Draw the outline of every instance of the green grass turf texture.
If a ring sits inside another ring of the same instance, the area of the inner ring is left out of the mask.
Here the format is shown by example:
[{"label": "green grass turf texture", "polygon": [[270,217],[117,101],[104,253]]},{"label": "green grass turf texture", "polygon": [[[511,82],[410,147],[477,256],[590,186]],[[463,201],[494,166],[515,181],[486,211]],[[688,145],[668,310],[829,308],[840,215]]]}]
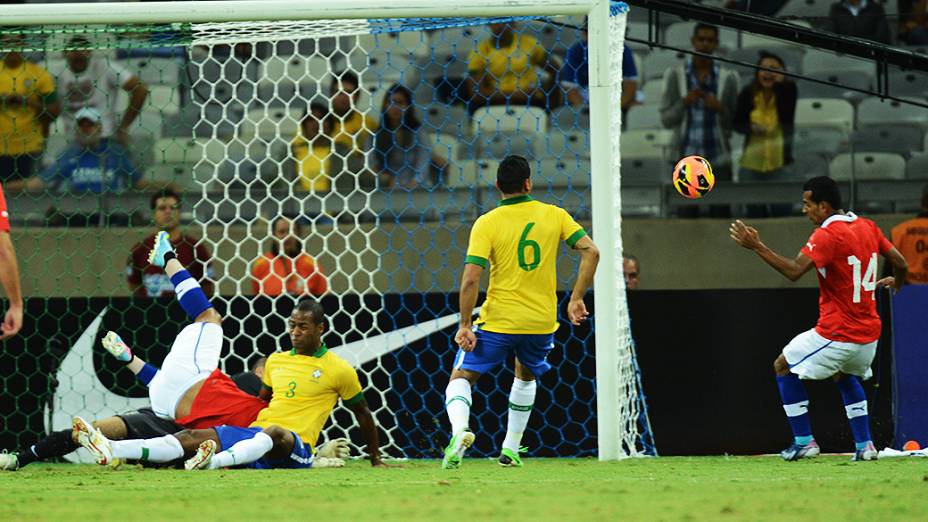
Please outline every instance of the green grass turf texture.
[{"label": "green grass turf texture", "polygon": [[438,461],[409,461],[400,469],[373,469],[365,462],[352,462],[342,469],[252,471],[234,470],[189,472],[124,466],[116,471],[89,465],[52,464],[31,466],[16,472],[0,472],[0,520],[118,520],[157,520],[346,521],[351,522],[429,520],[434,522],[500,520],[556,520],[570,522],[581,520],[821,520],[825,521],[928,520],[928,459],[907,458],[850,464],[847,456],[824,456],[788,464],[775,457],[667,457],[602,463],[592,459],[527,459],[523,469],[501,468],[491,460],[467,459],[459,470],[440,470]]}]

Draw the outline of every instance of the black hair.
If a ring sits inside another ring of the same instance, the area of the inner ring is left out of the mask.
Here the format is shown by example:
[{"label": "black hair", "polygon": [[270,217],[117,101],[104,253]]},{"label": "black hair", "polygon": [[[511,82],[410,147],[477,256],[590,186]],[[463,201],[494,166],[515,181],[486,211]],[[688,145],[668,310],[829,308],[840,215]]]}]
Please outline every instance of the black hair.
[{"label": "black hair", "polygon": [[[760,66],[764,59],[773,59],[777,61],[784,72],[786,69],[786,65],[783,59],[778,55],[761,49],[758,54],[758,58],[756,65]],[[751,84],[752,89],[756,92],[760,87],[758,80],[757,81],[758,75],[762,71],[759,67],[755,72],[753,80]]]},{"label": "black hair", "polygon": [[150,207],[153,211],[156,207],[158,199],[170,197],[175,199],[179,206],[182,201],[181,197],[179,193],[169,188],[163,188],[152,195],[150,199]]},{"label": "black hair", "polygon": [[[271,222],[271,234],[273,237],[276,226],[280,220],[285,219],[291,221],[291,233],[295,234],[300,244],[300,250],[302,250],[302,241],[299,237],[302,225],[302,223],[296,219],[292,219],[286,216],[278,216]],[[270,239],[270,244],[269,249],[273,256],[278,256],[280,253],[280,243],[275,236]]]},{"label": "black hair", "polygon": [[360,87],[360,83],[358,75],[351,71],[345,71],[332,78],[330,86],[332,92],[336,91],[342,83],[351,83],[355,87],[348,93],[353,95]]},{"label": "black hair", "polygon": [[713,25],[704,23],[697,23],[694,28],[692,37],[695,37],[699,31],[704,30],[710,30],[714,32],[717,39],[719,35],[719,30],[718,26]]},{"label": "black hair", "polygon": [[842,201],[840,191],[837,183],[831,178],[827,176],[817,176],[806,181],[803,187],[803,191],[811,191],[810,200],[815,203],[828,202],[834,210],[842,209]]},{"label": "black hair", "polygon": [[264,367],[266,363],[267,357],[263,355],[254,356],[248,366],[249,371],[253,373],[260,367]]},{"label": "black hair", "polygon": [[627,260],[631,261],[635,263],[636,267],[640,267],[639,259],[635,256],[636,255],[623,253],[623,260]]},{"label": "black hair", "polygon": [[[413,93],[403,85],[395,84],[390,87],[383,100],[379,127],[375,135],[375,153],[379,156],[377,159],[380,165],[386,165],[386,157],[396,146],[406,151],[415,145],[416,133],[422,124],[418,118],[415,110]],[[394,129],[389,127],[387,123],[387,110],[391,103],[391,99],[394,94],[400,94],[406,97],[409,105],[405,112],[400,126]]]},{"label": "black hair", "polygon": [[516,155],[511,155],[503,159],[498,168],[497,173],[497,183],[500,190],[505,194],[513,194],[522,191],[524,181],[530,177],[531,173],[531,169],[529,163],[524,157]]},{"label": "black hair", "polygon": [[304,298],[298,302],[294,310],[296,312],[308,313],[312,315],[313,321],[317,324],[322,324],[327,326],[327,320],[324,309],[320,303],[314,299],[308,298]]}]

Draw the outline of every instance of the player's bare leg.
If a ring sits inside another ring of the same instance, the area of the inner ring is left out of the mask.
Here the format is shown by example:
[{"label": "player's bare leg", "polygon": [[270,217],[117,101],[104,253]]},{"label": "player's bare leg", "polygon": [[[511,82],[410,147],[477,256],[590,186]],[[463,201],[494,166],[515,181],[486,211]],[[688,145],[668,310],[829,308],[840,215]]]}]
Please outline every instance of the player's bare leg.
[{"label": "player's bare leg", "polygon": [[482,375],[478,372],[458,368],[452,371],[446,391],[446,410],[452,426],[452,436],[444,452],[442,464],[442,469],[453,469],[459,467],[463,456],[467,449],[474,444],[475,436],[468,428],[472,397],[472,387]]},{"label": "player's bare leg", "polygon": [[521,440],[529,419],[534,403],[537,387],[535,375],[516,358],[514,371],[515,375],[509,398],[509,405],[507,427],[507,431],[498,462],[503,467],[522,467],[523,464],[519,454],[526,449],[521,447]]},{"label": "player's bare leg", "polygon": [[790,371],[790,366],[782,352],[774,362],[774,371],[786,414],[794,435],[794,440],[791,446],[781,452],[781,457],[787,461],[791,461],[818,456],[820,449],[812,435],[808,412],[808,397],[804,387],[798,376]]}]

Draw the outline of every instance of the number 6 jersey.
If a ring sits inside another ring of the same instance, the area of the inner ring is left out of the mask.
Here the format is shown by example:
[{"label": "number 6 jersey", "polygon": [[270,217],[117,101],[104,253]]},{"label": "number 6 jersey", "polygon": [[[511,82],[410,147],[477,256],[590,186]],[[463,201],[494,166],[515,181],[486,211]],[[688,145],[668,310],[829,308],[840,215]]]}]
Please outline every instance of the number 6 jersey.
[{"label": "number 6 jersey", "polygon": [[844,215],[834,215],[825,220],[819,228],[815,230],[800,252],[812,260],[816,268],[820,290],[820,315],[816,328],[818,334],[830,340],[863,344],[872,342],[880,338],[881,322],[875,306],[875,293],[878,269],[878,257],[891,249],[892,245],[873,221],[859,217],[850,212]]},{"label": "number 6 jersey", "polygon": [[556,260],[560,241],[564,240],[572,248],[586,233],[563,208],[533,200],[529,195],[523,195],[502,200],[499,207],[479,217],[472,228],[465,263],[490,268],[490,279],[486,297],[477,324],[486,331],[508,334],[548,334],[557,330],[556,273]]}]

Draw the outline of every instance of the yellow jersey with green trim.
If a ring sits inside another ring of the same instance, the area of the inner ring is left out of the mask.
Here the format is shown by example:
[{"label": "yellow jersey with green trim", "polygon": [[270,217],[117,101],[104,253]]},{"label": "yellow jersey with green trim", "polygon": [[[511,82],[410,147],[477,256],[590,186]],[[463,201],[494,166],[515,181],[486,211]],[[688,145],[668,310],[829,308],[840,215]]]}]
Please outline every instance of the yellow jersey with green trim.
[{"label": "yellow jersey with green trim", "polygon": [[269,405],[261,411],[251,426],[264,428],[275,425],[298,434],[303,442],[315,447],[319,434],[340,397],[348,406],[364,399],[356,370],[347,362],[323,346],[313,356],[299,355],[294,351],[273,353],[267,359],[262,380],[265,386],[272,389],[272,396]]},{"label": "yellow jersey with green trim", "polygon": [[465,263],[478,265],[490,269],[489,287],[476,324],[486,331],[510,334],[549,334],[558,329],[556,293],[556,260],[560,241],[564,239],[571,248],[586,233],[563,208],[533,200],[529,195],[523,195],[502,200],[499,207],[479,217],[472,228]]}]

